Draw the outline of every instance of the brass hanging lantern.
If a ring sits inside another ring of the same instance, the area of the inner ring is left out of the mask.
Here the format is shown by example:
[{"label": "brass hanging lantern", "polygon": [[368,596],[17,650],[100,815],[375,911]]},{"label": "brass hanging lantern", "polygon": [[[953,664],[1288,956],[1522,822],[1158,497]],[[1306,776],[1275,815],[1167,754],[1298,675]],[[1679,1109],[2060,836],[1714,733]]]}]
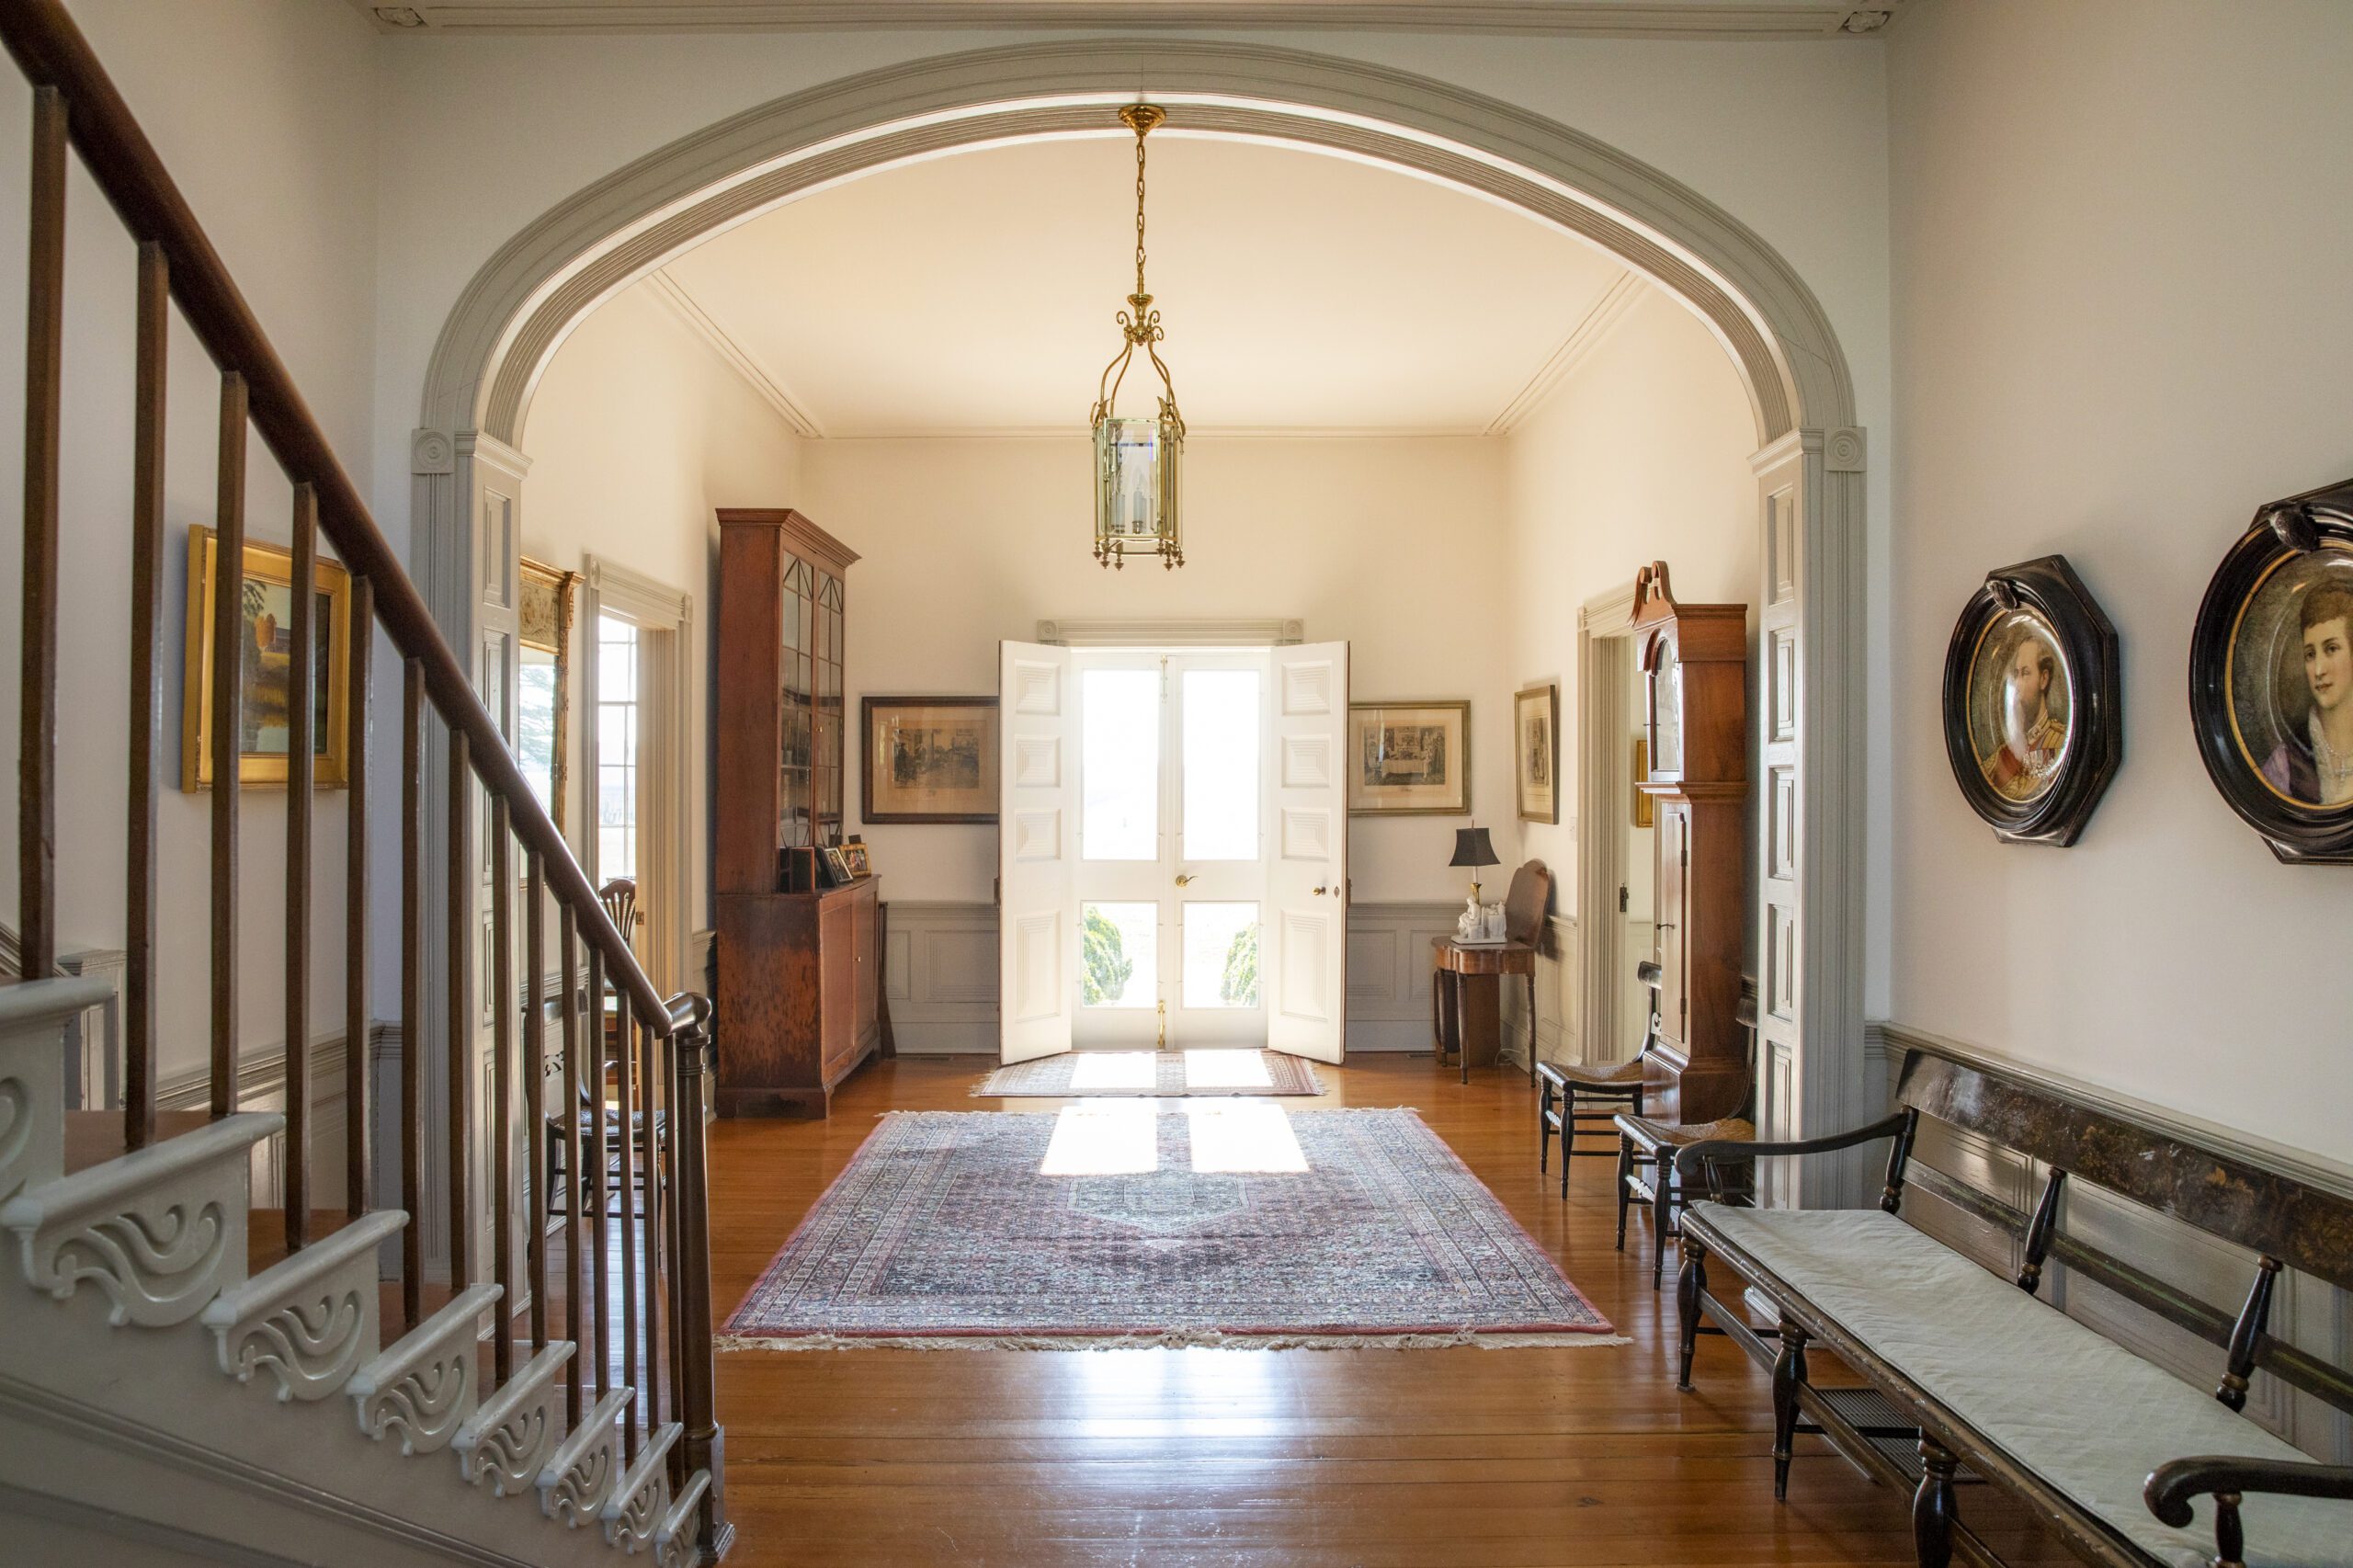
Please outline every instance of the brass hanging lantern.
[{"label": "brass hanging lantern", "polygon": [[[1121,108],[1118,117],[1136,136],[1136,279],[1128,310],[1116,314],[1125,341],[1102,374],[1091,416],[1096,468],[1095,555],[1100,565],[1123,568],[1128,555],[1158,555],[1165,570],[1184,564],[1179,514],[1179,472],[1185,426],[1176,405],[1170,373],[1154,347],[1164,336],[1161,319],[1145,287],[1145,137],[1166,119],[1164,109],[1148,104]],[[1138,347],[1143,350],[1164,383],[1156,417],[1118,416],[1112,412],[1120,383]]]}]

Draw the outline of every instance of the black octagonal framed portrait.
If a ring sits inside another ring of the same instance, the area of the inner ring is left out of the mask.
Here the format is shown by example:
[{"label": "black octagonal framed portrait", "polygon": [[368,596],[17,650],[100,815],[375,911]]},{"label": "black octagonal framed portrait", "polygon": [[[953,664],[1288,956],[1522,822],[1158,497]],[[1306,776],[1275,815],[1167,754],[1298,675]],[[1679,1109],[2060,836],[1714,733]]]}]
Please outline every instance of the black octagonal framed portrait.
[{"label": "black octagonal framed portrait", "polygon": [[1963,798],[2002,841],[2063,846],[2075,843],[2121,762],[2122,740],[2118,640],[2111,623],[2063,556],[2052,555],[1992,571],[1959,617],[1948,651],[1943,682],[1943,721],[1948,755]]},{"label": "black octagonal framed portrait", "polygon": [[2219,792],[2284,863],[2353,863],[2353,480],[2265,505],[2220,563],[2208,587],[2192,635],[2189,678],[2191,715],[2201,758]]}]

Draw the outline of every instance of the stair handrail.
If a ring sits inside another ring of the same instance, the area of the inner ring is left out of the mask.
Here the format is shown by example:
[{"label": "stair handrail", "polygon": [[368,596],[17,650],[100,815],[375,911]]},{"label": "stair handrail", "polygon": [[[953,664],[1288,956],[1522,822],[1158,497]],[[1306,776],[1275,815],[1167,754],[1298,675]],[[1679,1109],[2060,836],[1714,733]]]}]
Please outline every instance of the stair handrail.
[{"label": "stair handrail", "polygon": [[665,1036],[689,1021],[684,997],[664,999],[603,909],[593,886],[528,782],[496,722],[477,699],[469,678],[198,219],[61,0],[6,0],[0,4],[0,39],[33,86],[55,86],[66,99],[68,139],[135,241],[159,244],[169,262],[170,291],[197,336],[222,371],[241,374],[247,384],[251,422],[293,482],[316,487],[320,527],[348,569],[372,583],[375,616],[400,653],[419,663],[428,700],[448,724],[467,737],[469,763],[480,783],[505,801],[512,830],[546,867],[549,889],[574,915],[581,937],[603,955],[608,981],[627,993],[634,1017]]}]

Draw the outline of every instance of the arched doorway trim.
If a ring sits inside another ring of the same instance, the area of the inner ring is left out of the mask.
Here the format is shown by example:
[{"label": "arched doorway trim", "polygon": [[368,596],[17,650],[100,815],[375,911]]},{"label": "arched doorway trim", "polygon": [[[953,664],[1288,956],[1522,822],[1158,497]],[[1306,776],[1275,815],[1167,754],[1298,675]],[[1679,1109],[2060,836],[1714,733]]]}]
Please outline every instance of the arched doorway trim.
[{"label": "arched doorway trim", "polygon": [[[1042,136],[1112,135],[1108,107],[1147,97],[1178,109],[1168,133],[1263,140],[1376,163],[1511,206],[1592,241],[1685,302],[1714,333],[1744,381],[1756,426],[1761,562],[1756,766],[1760,797],[1755,948],[1759,995],[1758,1119],[1770,1137],[1802,1136],[1847,1124],[1868,1106],[1861,1022],[1864,908],[1865,448],[1846,360],[1821,305],[1793,268],[1756,233],[1696,191],[1595,139],[1509,103],[1386,67],[1295,51],[1212,40],[1063,40],[945,55],[845,78],[748,109],[649,153],[560,203],[502,246],[466,289],[435,346],[415,447],[415,554],[422,583],[455,642],[498,657],[479,634],[500,616],[492,528],[514,551],[526,459],[517,450],[538,379],[573,326],[620,290],[712,234],[799,196],[899,163]],[[1854,1182],[1841,1179],[1779,1189],[1786,1201],[1837,1201]]]}]

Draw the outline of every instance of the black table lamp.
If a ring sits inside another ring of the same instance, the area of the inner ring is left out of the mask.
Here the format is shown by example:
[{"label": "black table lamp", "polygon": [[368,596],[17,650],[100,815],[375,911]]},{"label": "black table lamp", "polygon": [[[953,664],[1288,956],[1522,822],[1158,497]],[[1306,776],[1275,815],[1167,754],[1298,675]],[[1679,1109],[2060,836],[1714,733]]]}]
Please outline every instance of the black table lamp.
[{"label": "black table lamp", "polygon": [[1456,830],[1456,846],[1449,866],[1472,868],[1474,872],[1472,889],[1472,902],[1478,901],[1481,887],[1476,874],[1477,869],[1500,864],[1489,839],[1489,829],[1472,827]]}]

